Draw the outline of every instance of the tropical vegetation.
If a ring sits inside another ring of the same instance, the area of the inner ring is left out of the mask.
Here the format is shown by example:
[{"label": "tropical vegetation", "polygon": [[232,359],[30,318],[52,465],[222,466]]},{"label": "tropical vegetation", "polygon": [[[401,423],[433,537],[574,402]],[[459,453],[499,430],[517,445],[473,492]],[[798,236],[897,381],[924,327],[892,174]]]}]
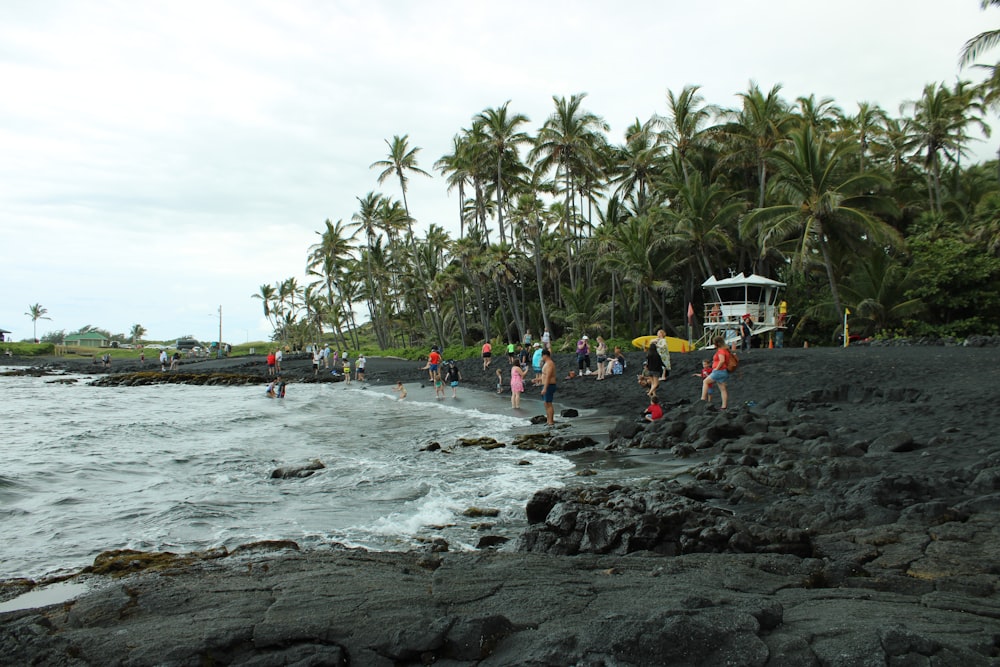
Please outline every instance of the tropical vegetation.
[{"label": "tropical vegetation", "polygon": [[[1000,103],[1000,77],[995,66],[984,82],[929,83],[895,113],[864,100],[849,108],[815,95],[786,99],[779,84],[766,89],[751,81],[733,109],[706,103],[696,85],[666,93],[662,113],[634,122],[620,138],[610,137],[607,123],[587,106],[586,93],[552,98],[552,113],[535,125],[508,102],[470,114],[469,125],[455,133],[449,153],[427,161],[406,133],[387,140],[388,154],[371,165],[385,191],[372,190],[344,203],[341,219],[325,222],[306,258],[307,285],[291,278],[260,286],[258,299],[279,340],[307,343],[325,338],[356,349],[361,321],[381,349],[431,345],[472,346],[484,340],[521,340],[527,330],[574,338],[580,333],[627,339],[663,328],[683,337],[690,303],[700,326],[701,284],[709,277],[754,272],[786,282],[794,335],[814,341],[833,340],[845,309],[853,312],[852,331],[964,336],[1000,332],[1000,177],[996,160],[978,164],[969,160],[977,137],[991,133],[984,117]],[[457,197],[455,237],[437,224],[419,225],[420,202],[407,199],[409,178],[431,178],[427,162]],[[1000,31],[971,39],[965,58],[979,55],[999,40]]]}]

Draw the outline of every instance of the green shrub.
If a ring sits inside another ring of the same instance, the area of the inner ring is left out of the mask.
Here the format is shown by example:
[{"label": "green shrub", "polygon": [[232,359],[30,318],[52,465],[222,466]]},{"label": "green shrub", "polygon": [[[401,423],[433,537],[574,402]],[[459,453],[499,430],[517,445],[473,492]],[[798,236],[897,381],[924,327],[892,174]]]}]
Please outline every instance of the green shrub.
[{"label": "green shrub", "polygon": [[55,345],[52,343],[6,343],[0,343],[0,354],[6,354],[8,350],[14,355],[19,356],[35,356],[52,355],[55,351]]}]

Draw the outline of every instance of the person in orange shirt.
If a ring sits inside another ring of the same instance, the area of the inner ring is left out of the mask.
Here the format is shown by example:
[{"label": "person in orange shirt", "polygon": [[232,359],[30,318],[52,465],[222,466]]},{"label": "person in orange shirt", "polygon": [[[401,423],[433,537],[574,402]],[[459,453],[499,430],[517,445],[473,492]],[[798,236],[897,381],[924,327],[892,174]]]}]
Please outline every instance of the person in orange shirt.
[{"label": "person in orange shirt", "polygon": [[487,340],[484,344],[482,348],[483,369],[484,371],[488,369],[491,363],[492,349],[490,342]]},{"label": "person in orange shirt", "polygon": [[708,392],[711,387],[717,386],[721,397],[721,410],[727,409],[728,403],[728,396],[727,383],[729,378],[728,363],[730,352],[726,346],[723,336],[717,336],[712,340],[716,350],[712,362],[712,372],[703,380],[701,401],[709,401]]}]

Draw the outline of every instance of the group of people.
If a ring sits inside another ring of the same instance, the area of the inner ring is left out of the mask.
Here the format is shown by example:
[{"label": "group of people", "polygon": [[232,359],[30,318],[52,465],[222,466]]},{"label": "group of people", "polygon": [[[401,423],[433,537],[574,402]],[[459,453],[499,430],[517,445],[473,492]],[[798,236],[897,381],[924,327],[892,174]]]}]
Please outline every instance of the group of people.
[{"label": "group of people", "polygon": [[159,360],[161,367],[161,372],[166,372],[168,369],[172,371],[177,369],[181,358],[179,351],[175,351],[172,356],[168,355],[167,351],[164,349],[160,351]]},{"label": "group of people", "polygon": [[[438,346],[432,346],[426,364],[419,370],[427,370],[429,383],[435,388],[435,398],[446,398],[446,392],[444,386],[447,381],[452,391],[452,398],[457,398],[457,390],[462,377],[459,369],[455,361],[451,360],[444,362]],[[397,381],[395,389],[399,394],[400,400],[406,397],[406,391],[401,381]]]},{"label": "group of people", "polygon": [[[312,346],[311,360],[314,377],[318,376],[320,369],[330,369],[332,356],[332,367],[331,374],[336,375],[343,375],[346,384],[350,384],[352,376],[350,356],[348,352],[331,351],[328,344],[321,348],[317,345]],[[279,347],[268,352],[266,356],[267,375],[274,378],[281,375],[284,356],[284,350]],[[354,363],[355,379],[364,382],[366,361],[364,354],[359,353]],[[161,364],[165,363],[165,351],[160,358]]]},{"label": "group of people", "polygon": [[[694,374],[701,379],[701,393],[700,400],[711,404],[714,394],[718,391],[721,401],[720,409],[727,410],[729,401],[728,384],[732,372],[738,362],[736,355],[727,346],[724,337],[718,336],[712,340],[715,350],[711,359],[703,359],[701,372]],[[648,374],[649,382],[644,383],[651,388],[647,391],[649,399],[649,405],[642,414],[642,418],[647,421],[655,421],[665,416],[655,391],[658,384],[655,374]],[[640,376],[640,384],[644,384],[642,376]]]},{"label": "group of people", "polygon": [[265,394],[268,398],[284,398],[286,391],[286,384],[280,375],[277,375],[267,386]]}]

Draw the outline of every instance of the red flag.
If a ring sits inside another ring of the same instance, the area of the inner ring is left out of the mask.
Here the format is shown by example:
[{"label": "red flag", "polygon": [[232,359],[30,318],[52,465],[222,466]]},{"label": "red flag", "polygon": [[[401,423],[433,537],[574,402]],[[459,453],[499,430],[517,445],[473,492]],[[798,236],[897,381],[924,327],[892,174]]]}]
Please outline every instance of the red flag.
[{"label": "red flag", "polygon": [[688,319],[693,321],[694,317],[694,312],[692,304],[689,301],[688,310]]}]

